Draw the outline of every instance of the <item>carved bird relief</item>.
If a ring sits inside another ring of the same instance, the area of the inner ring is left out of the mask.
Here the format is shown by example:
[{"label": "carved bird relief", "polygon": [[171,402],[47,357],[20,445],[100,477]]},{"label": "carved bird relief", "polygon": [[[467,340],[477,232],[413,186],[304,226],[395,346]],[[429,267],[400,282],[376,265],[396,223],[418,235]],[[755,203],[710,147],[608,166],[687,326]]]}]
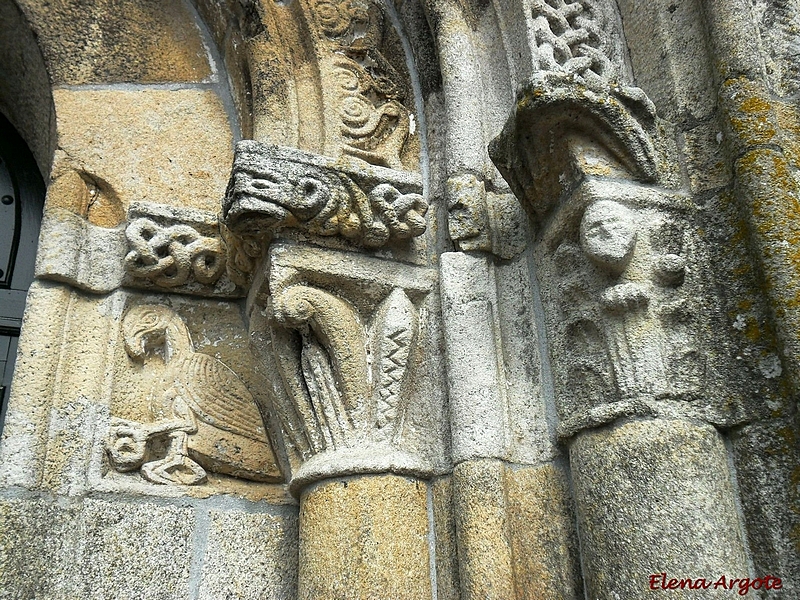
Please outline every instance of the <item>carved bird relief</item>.
[{"label": "carved bird relief", "polygon": [[[261,415],[253,397],[236,374],[217,358],[195,351],[188,329],[180,317],[171,309],[156,305],[140,305],[130,309],[123,319],[124,346],[131,359],[141,362],[148,353],[158,353],[163,356],[166,368],[153,387],[148,401],[153,412],[172,415],[169,419],[146,424],[120,420],[114,422],[106,445],[112,465],[119,471],[129,471],[141,468],[142,477],[154,483],[192,485],[206,480],[206,470],[258,481],[274,481],[280,479],[273,452],[266,435]],[[166,456],[151,460],[154,442],[159,439],[167,442]]]}]

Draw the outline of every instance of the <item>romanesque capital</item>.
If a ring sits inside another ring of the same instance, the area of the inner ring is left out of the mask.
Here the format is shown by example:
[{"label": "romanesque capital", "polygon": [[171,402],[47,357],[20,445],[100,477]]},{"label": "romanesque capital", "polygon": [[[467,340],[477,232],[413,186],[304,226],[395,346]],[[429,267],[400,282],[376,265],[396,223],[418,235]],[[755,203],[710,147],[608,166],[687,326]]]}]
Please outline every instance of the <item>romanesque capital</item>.
[{"label": "romanesque capital", "polygon": [[276,370],[275,407],[292,470],[291,487],[297,494],[308,483],[329,477],[359,473],[390,473],[427,476],[441,468],[442,454],[438,419],[431,416],[441,411],[434,377],[424,353],[432,332],[431,312],[436,276],[435,271],[355,254],[291,244],[275,244],[270,248],[263,272],[252,295],[256,300],[250,311],[251,338],[267,367]]},{"label": "romanesque capital", "polygon": [[357,247],[376,248],[422,235],[426,229],[427,202],[422,195],[421,179],[415,174],[370,165],[358,160],[342,158],[337,160],[295,149],[246,140],[238,143],[231,177],[222,207],[222,221],[228,232],[226,236],[234,255],[228,269],[241,280],[254,270],[255,264],[274,233],[280,230],[294,231],[319,238],[337,237]]}]

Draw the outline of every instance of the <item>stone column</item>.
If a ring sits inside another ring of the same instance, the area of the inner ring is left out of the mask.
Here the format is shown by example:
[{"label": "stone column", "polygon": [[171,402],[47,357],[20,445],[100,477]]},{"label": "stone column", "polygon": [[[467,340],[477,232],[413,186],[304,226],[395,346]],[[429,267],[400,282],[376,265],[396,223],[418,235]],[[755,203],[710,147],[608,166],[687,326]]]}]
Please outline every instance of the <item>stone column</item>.
[{"label": "stone column", "polygon": [[[419,196],[420,182],[411,174],[250,142],[240,144],[222,216],[229,230],[228,242],[241,276],[252,279],[248,305],[251,339],[267,371],[274,374],[273,409],[279,420],[292,493],[300,499],[299,599],[391,598],[414,600],[432,597],[428,477],[446,470],[442,441],[443,398],[428,350],[436,341],[436,328],[429,315],[435,314],[436,270],[360,253],[357,246],[378,247],[422,234],[427,203]],[[287,239],[268,241],[279,226],[311,236],[318,241],[313,245]]]},{"label": "stone column", "polygon": [[[669,580],[747,576],[748,565],[725,443],[715,427],[731,424],[738,401],[728,384],[732,370],[712,350],[723,346],[721,316],[706,308],[710,292],[708,269],[691,225],[693,206],[683,194],[653,184],[666,181],[652,106],[640,90],[596,87],[591,91],[554,72],[530,83],[522,93],[517,108],[490,152],[540,229],[533,249],[541,285],[559,421],[559,436],[569,449],[587,594],[593,598],[669,597],[675,591],[662,588],[661,572]],[[692,592],[702,597],[719,597],[731,592],[713,588]]]}]

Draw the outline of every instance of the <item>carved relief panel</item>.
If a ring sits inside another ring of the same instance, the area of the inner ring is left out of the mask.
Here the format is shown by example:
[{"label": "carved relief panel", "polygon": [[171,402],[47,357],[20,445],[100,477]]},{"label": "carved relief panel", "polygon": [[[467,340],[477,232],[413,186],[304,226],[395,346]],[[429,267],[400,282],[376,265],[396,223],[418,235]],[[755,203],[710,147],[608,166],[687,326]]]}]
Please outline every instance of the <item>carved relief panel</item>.
[{"label": "carved relief panel", "polygon": [[113,489],[129,486],[141,488],[151,484],[150,493],[159,494],[158,488],[195,486],[202,495],[241,488],[240,493],[254,494],[245,482],[275,483],[283,480],[271,443],[264,376],[255,366],[236,305],[164,296],[130,297],[121,320],[108,426],[102,441],[104,476],[98,487]]},{"label": "carved relief panel", "polygon": [[280,420],[283,441],[292,466],[292,489],[322,478],[351,473],[389,473],[429,475],[444,468],[442,393],[436,374],[437,365],[426,353],[437,338],[437,328],[430,316],[435,307],[435,271],[352,254],[285,244],[273,244],[250,314],[251,336],[266,366],[280,374],[275,387],[275,410]]},{"label": "carved relief panel", "polygon": [[554,372],[561,424],[560,433],[567,436],[592,423],[599,424],[627,414],[665,414],[674,406],[677,411],[718,421],[723,395],[717,392],[724,383],[713,352],[720,347],[705,301],[710,295],[708,275],[692,229],[692,206],[684,195],[629,183],[589,179],[562,205],[545,231],[536,251],[540,269],[553,361],[560,366]]},{"label": "carved relief panel", "polygon": [[304,16],[312,35],[319,62],[326,125],[325,154],[336,157],[342,154],[359,158],[369,163],[397,169],[417,170],[419,158],[419,139],[416,133],[414,98],[402,45],[383,5],[367,0],[305,0],[302,4]]}]

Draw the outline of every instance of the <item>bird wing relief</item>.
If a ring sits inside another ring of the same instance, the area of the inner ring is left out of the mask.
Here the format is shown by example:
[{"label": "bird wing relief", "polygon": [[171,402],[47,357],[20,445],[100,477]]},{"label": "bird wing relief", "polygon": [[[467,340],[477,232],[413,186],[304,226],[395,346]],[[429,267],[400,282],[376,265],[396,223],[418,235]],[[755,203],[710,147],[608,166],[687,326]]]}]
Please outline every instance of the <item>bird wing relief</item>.
[{"label": "bird wing relief", "polygon": [[[146,423],[114,418],[105,444],[110,464],[118,472],[137,471],[151,483],[189,485],[205,482],[207,471],[257,481],[277,481],[281,478],[256,400],[236,373],[217,358],[195,351],[188,329],[179,314],[167,307],[158,305],[141,305],[132,307],[125,315],[122,325],[126,352],[131,361],[143,361],[146,355],[153,354],[164,357],[164,375],[154,378],[160,385],[146,401],[153,413],[163,415],[161,419]],[[152,377],[151,369],[146,362],[140,375]]]}]

